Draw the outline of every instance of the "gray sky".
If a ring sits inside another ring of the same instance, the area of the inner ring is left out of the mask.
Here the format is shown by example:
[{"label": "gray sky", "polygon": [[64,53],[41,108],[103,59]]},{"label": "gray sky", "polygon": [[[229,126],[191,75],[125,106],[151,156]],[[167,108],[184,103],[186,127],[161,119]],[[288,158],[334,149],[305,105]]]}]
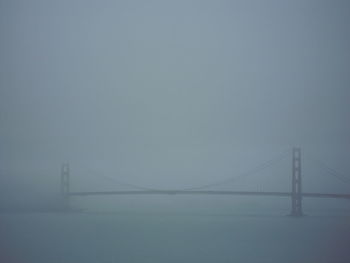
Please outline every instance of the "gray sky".
[{"label": "gray sky", "polygon": [[[350,88],[350,5],[348,1],[297,0],[293,1],[213,1],[163,1],[1,0],[0,5],[0,146],[0,158],[3,187],[12,180],[38,187],[56,181],[60,162],[68,160],[81,176],[89,170],[100,171],[122,180],[144,185],[170,188],[211,182],[231,176],[236,171],[244,171],[277,155],[296,144],[341,171],[349,172],[350,138],[349,110]],[[289,159],[283,169],[290,169]]]}]

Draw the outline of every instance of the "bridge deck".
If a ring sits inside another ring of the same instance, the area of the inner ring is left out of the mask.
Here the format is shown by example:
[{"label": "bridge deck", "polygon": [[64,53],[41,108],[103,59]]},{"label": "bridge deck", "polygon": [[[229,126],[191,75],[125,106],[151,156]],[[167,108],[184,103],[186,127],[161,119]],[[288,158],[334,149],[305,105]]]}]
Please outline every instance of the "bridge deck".
[{"label": "bridge deck", "polygon": [[[291,197],[292,193],[290,192],[270,192],[248,191],[225,191],[191,190],[132,190],[130,191],[107,191],[85,192],[71,192],[67,194],[70,196],[85,196],[108,195],[174,195],[178,194],[183,195],[233,195],[256,196],[270,196]],[[322,193],[302,193],[302,197],[319,198],[331,198],[350,199],[350,194],[344,194]]]}]

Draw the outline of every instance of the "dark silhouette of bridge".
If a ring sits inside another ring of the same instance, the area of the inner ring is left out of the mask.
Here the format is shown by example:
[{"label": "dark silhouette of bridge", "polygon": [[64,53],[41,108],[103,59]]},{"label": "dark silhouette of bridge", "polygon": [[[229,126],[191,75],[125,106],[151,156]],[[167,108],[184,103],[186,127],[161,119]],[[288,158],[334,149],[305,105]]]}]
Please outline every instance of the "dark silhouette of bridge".
[{"label": "dark silhouette of bridge", "polygon": [[[298,217],[303,215],[302,202],[303,198],[325,198],[346,199],[350,199],[350,194],[328,193],[320,193],[316,192],[312,193],[302,191],[301,155],[301,148],[293,148],[292,153],[292,165],[291,188],[291,192],[265,191],[241,191],[219,190],[202,190],[209,187],[225,184],[229,180],[212,184],[177,190],[157,189],[153,189],[127,184],[128,185],[140,189],[138,190],[101,191],[88,191],[78,192],[70,191],[70,171],[68,163],[62,165],[61,172],[61,193],[66,207],[69,207],[69,198],[74,197],[108,195],[221,195],[256,196],[263,196],[286,197],[291,198],[291,211],[290,215]],[[273,161],[269,161],[259,166],[250,173],[256,172],[269,166]],[[335,171],[328,167],[325,167],[329,170],[336,176]],[[249,174],[248,173],[241,175],[243,177]]]}]

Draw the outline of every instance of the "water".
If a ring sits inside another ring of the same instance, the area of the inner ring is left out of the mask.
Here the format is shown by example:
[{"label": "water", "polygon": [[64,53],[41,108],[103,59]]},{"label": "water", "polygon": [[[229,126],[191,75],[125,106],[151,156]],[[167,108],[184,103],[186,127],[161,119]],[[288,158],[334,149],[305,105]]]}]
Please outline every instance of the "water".
[{"label": "water", "polygon": [[348,213],[342,213],[343,210],[327,212],[315,209],[308,215],[302,218],[293,218],[285,216],[280,210],[263,209],[260,204],[260,209],[249,209],[249,211],[230,211],[217,209],[211,212],[200,208],[189,211],[186,207],[182,210],[177,207],[175,212],[173,207],[167,210],[155,208],[151,211],[137,209],[126,211],[97,212],[92,209],[80,214],[39,213],[25,214],[0,214],[1,223],[0,228],[1,262],[14,263],[99,263],[126,262],[131,263],[196,262],[260,262],[294,262],[350,262],[350,217]]}]

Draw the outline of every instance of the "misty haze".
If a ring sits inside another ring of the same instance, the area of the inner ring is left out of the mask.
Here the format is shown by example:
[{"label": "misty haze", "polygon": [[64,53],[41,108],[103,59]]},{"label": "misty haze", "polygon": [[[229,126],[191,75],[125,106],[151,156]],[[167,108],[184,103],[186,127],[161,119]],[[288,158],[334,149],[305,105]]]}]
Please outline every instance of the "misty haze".
[{"label": "misty haze", "polygon": [[350,2],[345,0],[106,0],[0,0],[0,263],[194,263],[229,262],[258,263],[297,262],[350,263],[350,85]]}]

